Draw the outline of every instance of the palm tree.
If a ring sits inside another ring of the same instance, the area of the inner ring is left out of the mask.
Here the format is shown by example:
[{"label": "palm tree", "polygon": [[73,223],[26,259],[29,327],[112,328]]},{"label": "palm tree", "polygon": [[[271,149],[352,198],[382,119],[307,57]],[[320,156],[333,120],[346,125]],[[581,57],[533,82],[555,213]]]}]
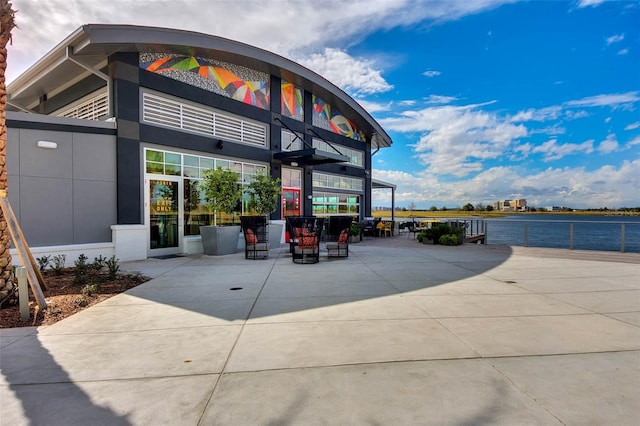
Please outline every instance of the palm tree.
[{"label": "palm tree", "polygon": [[[7,65],[7,44],[11,42],[12,37],[11,32],[16,27],[14,18],[15,12],[13,9],[12,3],[7,0],[0,0],[0,197],[6,197],[8,188],[7,181],[6,158],[7,128],[6,130],[6,96],[5,73]],[[6,219],[0,209],[0,301],[3,301],[6,297],[14,292],[15,284],[15,280],[13,274],[12,262],[10,251],[11,240]]]}]

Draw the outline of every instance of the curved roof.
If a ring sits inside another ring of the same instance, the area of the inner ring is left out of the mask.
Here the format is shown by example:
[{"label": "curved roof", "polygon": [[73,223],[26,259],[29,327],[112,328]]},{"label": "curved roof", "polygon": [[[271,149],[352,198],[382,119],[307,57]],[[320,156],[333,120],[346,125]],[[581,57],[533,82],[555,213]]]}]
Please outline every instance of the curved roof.
[{"label": "curved roof", "polygon": [[301,88],[314,94],[330,104],[355,123],[359,129],[373,136],[371,141],[372,147],[389,147],[392,142],[390,137],[370,114],[342,90],[318,74],[284,57],[253,46],[220,37],[195,32],[165,28],[124,25],[88,24],[79,28],[21,75],[8,85],[9,102],[24,107],[34,104],[43,95],[50,94],[60,88],[62,82],[72,81],[88,74],[87,70],[68,58],[69,53],[84,64],[94,67],[104,66],[108,57],[116,52],[150,52],[171,53],[215,58],[281,77]]}]

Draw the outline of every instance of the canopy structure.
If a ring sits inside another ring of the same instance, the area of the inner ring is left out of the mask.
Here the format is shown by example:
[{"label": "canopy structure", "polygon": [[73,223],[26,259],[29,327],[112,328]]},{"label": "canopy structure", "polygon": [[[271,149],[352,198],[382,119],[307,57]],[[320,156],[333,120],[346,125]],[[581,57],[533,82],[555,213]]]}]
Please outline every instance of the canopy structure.
[{"label": "canopy structure", "polygon": [[300,165],[316,165],[320,164],[348,162],[349,161],[349,157],[339,154],[320,150],[316,148],[305,148],[305,149],[293,151],[285,151],[274,154],[273,158],[281,161],[286,164],[290,165],[294,162]]},{"label": "canopy structure", "polygon": [[397,187],[396,185],[376,179],[372,179],[372,190],[377,189],[391,189],[391,220],[395,222],[395,191]]}]

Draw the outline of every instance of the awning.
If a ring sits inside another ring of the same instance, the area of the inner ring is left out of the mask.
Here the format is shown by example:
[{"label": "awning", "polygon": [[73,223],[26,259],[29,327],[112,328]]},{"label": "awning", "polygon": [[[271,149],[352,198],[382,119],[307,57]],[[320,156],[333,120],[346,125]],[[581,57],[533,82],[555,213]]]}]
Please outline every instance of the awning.
[{"label": "awning", "polygon": [[273,158],[280,161],[285,164],[290,165],[294,162],[301,166],[304,165],[314,165],[332,163],[347,163],[351,159],[347,156],[336,153],[329,152],[317,149],[318,148],[306,148],[301,150],[280,152],[274,154]]}]

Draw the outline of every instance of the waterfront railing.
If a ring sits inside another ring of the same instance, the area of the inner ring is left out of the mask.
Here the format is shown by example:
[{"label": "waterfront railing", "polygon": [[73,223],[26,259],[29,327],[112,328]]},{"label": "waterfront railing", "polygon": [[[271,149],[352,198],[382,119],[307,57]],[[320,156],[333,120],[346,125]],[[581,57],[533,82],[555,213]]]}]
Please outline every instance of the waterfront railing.
[{"label": "waterfront railing", "polygon": [[533,247],[563,248],[568,249],[631,252],[640,253],[640,220],[618,220],[612,217],[603,217],[599,220],[580,218],[559,220],[551,219],[478,218],[474,219],[466,217],[460,218],[444,218],[436,219],[424,218],[411,218],[415,222],[431,222],[431,226],[436,221],[464,228],[465,241],[495,245],[501,244],[506,245]]}]

